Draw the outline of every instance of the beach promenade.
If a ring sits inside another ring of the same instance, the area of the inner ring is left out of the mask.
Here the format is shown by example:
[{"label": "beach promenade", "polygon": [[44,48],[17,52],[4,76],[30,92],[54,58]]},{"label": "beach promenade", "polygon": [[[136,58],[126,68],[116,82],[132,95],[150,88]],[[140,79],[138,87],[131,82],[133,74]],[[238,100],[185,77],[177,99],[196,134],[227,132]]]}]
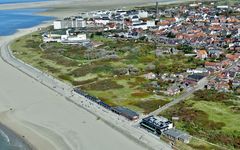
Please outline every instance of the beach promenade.
[{"label": "beach promenade", "polygon": [[1,102],[0,111],[2,112],[1,119],[3,123],[25,138],[38,149],[51,149],[64,150],[69,149],[76,150],[81,149],[88,150],[97,149],[112,150],[113,148],[117,150],[124,149],[136,149],[140,150],[147,149],[162,149],[166,150],[172,148],[167,144],[161,141],[160,141],[158,137],[138,127],[136,123],[131,122],[122,117],[115,114],[90,101],[74,92],[71,86],[56,79],[41,71],[36,69],[12,56],[9,46],[10,42],[14,39],[37,29],[37,27],[32,29],[24,30],[13,36],[7,37],[1,40],[1,56],[3,60],[0,60],[0,66],[1,70],[0,77],[0,104]]}]

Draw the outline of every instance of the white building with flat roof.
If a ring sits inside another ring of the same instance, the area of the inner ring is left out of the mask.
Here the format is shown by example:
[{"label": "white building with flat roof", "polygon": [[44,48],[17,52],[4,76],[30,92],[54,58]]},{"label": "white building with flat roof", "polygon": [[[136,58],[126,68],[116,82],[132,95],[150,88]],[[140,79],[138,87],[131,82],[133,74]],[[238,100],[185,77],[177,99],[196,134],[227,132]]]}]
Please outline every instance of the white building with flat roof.
[{"label": "white building with flat roof", "polygon": [[129,27],[131,30],[136,29],[140,29],[144,30],[148,29],[148,27],[147,23],[141,22],[137,23],[135,23],[131,26]]},{"label": "white building with flat roof", "polygon": [[87,38],[86,34],[79,34],[75,36],[66,35],[62,35],[61,37],[61,41],[63,42],[67,42],[65,41],[70,42],[77,42],[86,41],[87,39]]},{"label": "white building with flat roof", "polygon": [[55,29],[62,29],[62,27],[61,20],[56,20],[53,22],[54,28]]},{"label": "white building with flat roof", "polygon": [[140,126],[156,134],[157,134],[161,135],[163,132],[172,128],[173,128],[173,123],[166,118],[165,118],[161,116],[149,116],[147,117],[142,119],[141,123],[140,121]]},{"label": "white building with flat roof", "polygon": [[228,9],[230,7],[227,5],[220,5],[222,6],[217,6],[218,9]]},{"label": "white building with flat roof", "polygon": [[77,28],[78,27],[86,27],[86,21],[85,20],[81,18],[77,18],[75,22]]},{"label": "white building with flat roof", "polygon": [[139,11],[138,14],[139,17],[142,18],[147,18],[148,16],[148,12],[146,11]]},{"label": "white building with flat roof", "polygon": [[86,21],[82,18],[77,17],[75,18],[66,18],[62,20],[56,20],[53,22],[54,28],[55,29],[62,29],[73,28],[86,27]]}]

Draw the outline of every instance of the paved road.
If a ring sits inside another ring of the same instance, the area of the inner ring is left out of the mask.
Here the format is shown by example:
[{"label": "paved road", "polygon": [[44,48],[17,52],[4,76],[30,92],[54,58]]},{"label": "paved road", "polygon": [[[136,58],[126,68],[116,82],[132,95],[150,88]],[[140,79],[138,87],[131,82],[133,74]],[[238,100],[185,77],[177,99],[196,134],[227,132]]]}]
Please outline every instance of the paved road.
[{"label": "paved road", "polygon": [[146,149],[162,150],[166,150],[171,149],[171,146],[162,141],[156,136],[151,133],[149,133],[143,129],[142,129],[137,125],[133,122],[127,120],[123,117],[116,114],[106,109],[78,94],[74,92],[72,86],[62,82],[51,76],[17,59],[13,56],[9,48],[9,44],[10,43],[6,42],[2,44],[1,51],[1,55],[4,61],[26,74],[32,78],[38,81],[42,84],[58,93],[66,98],[70,102],[87,111],[99,117],[106,123],[126,136],[132,140],[146,147]]},{"label": "paved road", "polygon": [[[215,75],[213,76],[206,77],[200,81],[200,83],[194,87],[191,88],[191,87],[185,92],[177,98],[172,100],[170,103],[168,103],[165,105],[154,111],[148,114],[151,115],[157,115],[163,111],[176,104],[180,102],[185,100],[186,99],[192,94],[196,91],[200,89],[203,89],[204,87],[208,82],[209,81],[215,78],[216,77]],[[238,65],[240,61],[236,61],[238,62],[235,62],[231,65],[223,70],[224,71],[228,71],[232,69]]]},{"label": "paved road", "polygon": [[186,99],[192,94],[196,91],[200,89],[205,88],[203,87],[207,84],[208,80],[206,78],[205,76],[205,78],[201,80],[204,80],[199,83],[201,84],[199,84],[194,87],[187,88],[189,89],[177,98],[175,99],[174,99],[170,102],[156,110],[148,114],[151,115],[157,115],[161,112],[178,103]]}]

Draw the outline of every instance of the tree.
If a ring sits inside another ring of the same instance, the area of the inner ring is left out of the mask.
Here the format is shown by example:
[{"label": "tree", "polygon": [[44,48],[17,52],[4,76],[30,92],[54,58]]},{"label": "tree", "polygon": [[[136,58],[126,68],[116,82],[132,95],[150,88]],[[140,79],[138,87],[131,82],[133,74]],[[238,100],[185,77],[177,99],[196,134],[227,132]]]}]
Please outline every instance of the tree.
[{"label": "tree", "polygon": [[95,34],[99,36],[102,36],[103,34],[103,32],[96,32]]},{"label": "tree", "polygon": [[94,33],[90,35],[90,38],[93,39],[95,35],[94,34]]},{"label": "tree", "polygon": [[175,47],[179,50],[182,50],[185,54],[189,54],[193,52],[193,47],[190,46],[185,44],[180,44],[182,45],[177,45],[177,47]]},{"label": "tree", "polygon": [[233,35],[230,34],[226,35],[226,38],[231,38],[231,36]]},{"label": "tree", "polygon": [[175,38],[177,36],[171,32],[170,31],[167,35],[168,38]]},{"label": "tree", "polygon": [[147,41],[148,40],[146,36],[143,36],[138,39],[142,41]]}]

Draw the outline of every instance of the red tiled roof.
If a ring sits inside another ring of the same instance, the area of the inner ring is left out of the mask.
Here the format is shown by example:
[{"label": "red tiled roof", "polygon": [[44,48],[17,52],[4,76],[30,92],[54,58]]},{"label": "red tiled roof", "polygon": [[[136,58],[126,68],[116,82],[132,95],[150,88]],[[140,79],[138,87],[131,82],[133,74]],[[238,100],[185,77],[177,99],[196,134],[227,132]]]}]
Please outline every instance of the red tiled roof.
[{"label": "red tiled roof", "polygon": [[233,61],[237,61],[235,60],[239,59],[239,56],[237,55],[227,54],[226,57],[227,58]]},{"label": "red tiled roof", "polygon": [[211,62],[205,62],[205,66],[216,66],[214,67],[221,65],[219,63]]}]

